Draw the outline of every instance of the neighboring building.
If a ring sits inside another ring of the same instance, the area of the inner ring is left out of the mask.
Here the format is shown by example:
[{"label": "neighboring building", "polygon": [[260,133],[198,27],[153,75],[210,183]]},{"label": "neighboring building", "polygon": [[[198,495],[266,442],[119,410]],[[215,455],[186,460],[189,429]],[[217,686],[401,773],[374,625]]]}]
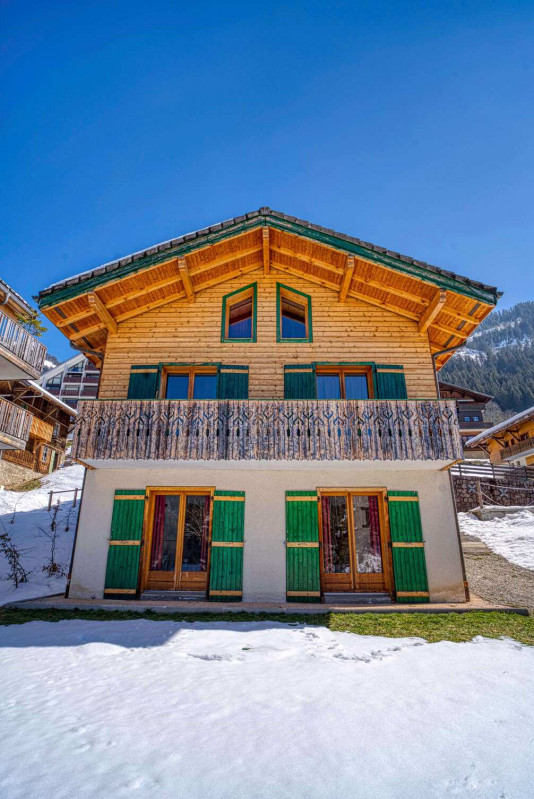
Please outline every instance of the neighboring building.
[{"label": "neighboring building", "polygon": [[25,446],[18,449],[3,450],[2,460],[45,474],[53,471],[64,463],[67,436],[77,412],[48,392],[35,381],[15,381],[10,383],[0,381],[0,393],[15,406],[31,415],[31,421]]},{"label": "neighboring building", "polygon": [[492,463],[506,462],[513,466],[534,466],[534,406],[494,426],[471,439],[468,443],[469,447],[483,447],[488,453]]},{"label": "neighboring building", "polygon": [[[460,432],[464,450],[467,441],[482,431],[491,427],[491,423],[484,421],[485,406],[494,398],[492,396],[444,382],[440,380],[439,384],[440,398],[456,399]],[[470,458],[479,457],[487,457],[487,453],[479,448],[475,450],[469,448],[465,454]]]},{"label": "neighboring building", "polygon": [[100,374],[99,369],[93,365],[83,353],[79,353],[62,363],[48,370],[40,377],[38,382],[50,393],[59,398],[72,408],[76,408],[80,399],[93,399],[97,397]]},{"label": "neighboring building", "polygon": [[156,246],[56,284],[39,293],[41,310],[77,346],[104,357],[98,400],[81,402],[73,438],[73,456],[88,465],[70,585],[70,597],[205,596],[214,601],[316,602],[321,599],[356,602],[361,595],[392,598],[399,602],[465,601],[465,576],[448,469],[462,454],[455,400],[438,399],[432,358],[439,369],[495,306],[497,289],[350,237],[266,208]]},{"label": "neighboring building", "polygon": [[40,376],[42,369],[47,348],[25,329],[21,321],[32,314],[33,310],[27,302],[4,282],[0,279],[0,380],[35,379]]}]

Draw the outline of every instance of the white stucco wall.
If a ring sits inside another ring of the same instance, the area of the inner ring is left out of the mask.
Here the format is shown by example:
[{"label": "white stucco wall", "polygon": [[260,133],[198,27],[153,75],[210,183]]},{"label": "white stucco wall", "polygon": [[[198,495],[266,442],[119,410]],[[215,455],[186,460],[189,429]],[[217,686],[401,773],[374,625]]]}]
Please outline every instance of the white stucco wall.
[{"label": "white stucco wall", "polygon": [[97,469],[88,472],[84,491],[70,591],[71,598],[101,598],[103,594],[114,493],[116,489],[143,489],[147,486],[212,486],[220,490],[242,490],[246,491],[243,600],[285,602],[285,491],[335,487],[384,487],[390,490],[417,490],[419,494],[431,601],[465,602],[461,560],[455,524],[454,507],[447,473],[434,469],[393,468],[346,465],[291,464],[291,468],[250,469],[250,464],[215,466],[207,468],[196,463],[173,468],[167,463],[165,467]]}]

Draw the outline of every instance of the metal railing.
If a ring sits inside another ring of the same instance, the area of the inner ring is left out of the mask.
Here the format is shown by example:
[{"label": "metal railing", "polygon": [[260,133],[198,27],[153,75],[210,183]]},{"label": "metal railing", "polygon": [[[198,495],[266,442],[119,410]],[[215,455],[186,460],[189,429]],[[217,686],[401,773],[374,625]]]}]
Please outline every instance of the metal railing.
[{"label": "metal railing", "polygon": [[0,434],[4,434],[16,439],[26,442],[29,436],[33,415],[24,409],[5,399],[0,398]]},{"label": "metal railing", "polygon": [[46,347],[20,325],[0,310],[0,345],[28,365],[39,374],[41,373],[46,352]]},{"label": "metal railing", "polygon": [[132,400],[94,400],[80,402],[73,436],[73,457],[81,459],[188,460],[451,460],[463,456],[455,400],[375,400],[347,401],[305,400],[140,401]]}]

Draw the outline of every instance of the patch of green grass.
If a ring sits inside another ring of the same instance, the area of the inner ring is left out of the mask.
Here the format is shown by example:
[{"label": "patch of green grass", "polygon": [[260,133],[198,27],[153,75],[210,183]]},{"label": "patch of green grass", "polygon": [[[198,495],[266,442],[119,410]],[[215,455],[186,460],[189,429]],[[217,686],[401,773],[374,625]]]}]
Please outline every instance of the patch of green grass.
[{"label": "patch of green grass", "polygon": [[171,614],[148,611],[141,613],[131,611],[75,610],[0,608],[0,625],[21,624],[33,621],[57,622],[62,620],[79,619],[94,621],[113,621],[147,619],[156,621],[197,622],[256,622],[261,621],[324,626],[331,630],[364,635],[374,635],[388,637],[421,637],[430,642],[447,641],[459,642],[468,641],[478,635],[491,638],[509,637],[525,644],[534,645],[534,618],[506,612],[488,612],[480,611],[464,613],[375,613],[349,614],[331,613],[327,614],[233,613],[181,613]]},{"label": "patch of green grass", "polygon": [[5,490],[9,490],[19,492],[26,492],[31,491],[37,489],[41,487],[41,478],[34,478],[17,486],[12,486]]}]

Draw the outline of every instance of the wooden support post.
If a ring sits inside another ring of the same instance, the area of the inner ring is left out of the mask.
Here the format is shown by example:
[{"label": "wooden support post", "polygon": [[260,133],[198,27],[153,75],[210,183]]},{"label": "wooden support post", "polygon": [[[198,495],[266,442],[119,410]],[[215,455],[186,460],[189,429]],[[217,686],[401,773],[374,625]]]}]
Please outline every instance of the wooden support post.
[{"label": "wooden support post", "polygon": [[438,289],[435,294],[429,306],[428,306],[418,322],[418,328],[420,334],[425,333],[445,304],[447,297],[447,291],[440,289]]},{"label": "wooden support post", "polygon": [[270,250],[269,231],[269,227],[263,227],[262,230],[263,259],[264,275],[269,275],[270,267]]},{"label": "wooden support post", "polygon": [[476,489],[478,505],[481,510],[483,507],[483,500],[481,486],[481,482],[479,478],[476,478]]},{"label": "wooden support post", "polygon": [[188,268],[186,261],[184,257],[180,257],[178,260],[178,266],[180,275],[188,301],[191,303],[195,302],[195,292],[191,280]]},{"label": "wooden support post", "polygon": [[340,303],[345,303],[355,267],[355,260],[354,256],[347,256],[347,258],[338,297]]},{"label": "wooden support post", "polygon": [[50,511],[51,510],[53,498],[53,491],[51,491],[49,492],[48,511]]},{"label": "wooden support post", "polygon": [[116,333],[118,332],[118,327],[116,322],[100,298],[95,292],[91,292],[87,297],[88,301],[94,312],[105,326],[109,332]]},{"label": "wooden support post", "polygon": [[74,493],[73,507],[76,507],[78,491],[78,488],[75,488]]}]

